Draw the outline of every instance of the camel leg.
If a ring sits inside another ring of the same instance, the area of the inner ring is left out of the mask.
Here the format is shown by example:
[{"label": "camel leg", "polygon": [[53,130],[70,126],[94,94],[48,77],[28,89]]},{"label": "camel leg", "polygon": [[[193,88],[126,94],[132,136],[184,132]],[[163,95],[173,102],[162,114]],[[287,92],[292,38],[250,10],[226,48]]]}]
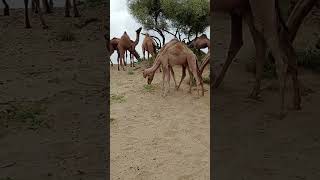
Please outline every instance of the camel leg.
[{"label": "camel leg", "polygon": [[177,91],[177,85],[174,72],[172,67],[170,67],[170,70],[175,84],[175,88]]},{"label": "camel leg", "polygon": [[170,92],[170,80],[171,76],[170,78],[171,74],[170,76],[170,70],[173,68],[169,65],[168,64],[167,78],[168,87],[168,91],[166,92]]},{"label": "camel leg", "polygon": [[3,3],[5,7],[4,8],[4,16],[9,16],[10,14],[9,10],[9,6],[6,1],[7,0],[2,0]]},{"label": "camel leg", "polygon": [[39,4],[39,0],[31,0],[31,3],[32,7],[31,5],[32,11],[33,13],[38,14],[38,11],[37,4]]},{"label": "camel leg", "polygon": [[[197,70],[197,66],[195,63],[194,66],[190,67],[192,66],[188,66],[191,68],[191,71],[196,81],[197,86],[197,90],[198,96],[200,96],[199,91],[201,87],[202,90],[202,94],[200,95],[204,96],[204,92],[202,80],[201,76],[199,76],[198,69]],[[191,59],[188,61],[190,62],[193,60]]]},{"label": "camel leg", "polygon": [[275,59],[276,63],[276,68],[279,79],[280,93],[280,116],[281,120],[284,117],[285,113],[284,101],[286,76],[287,72],[287,66],[288,58],[286,54],[282,48],[280,42],[280,38],[277,27],[277,15],[275,7],[277,2],[273,1],[257,0],[249,0],[252,11],[253,16],[255,20],[255,26],[258,30],[258,32],[262,32],[267,44],[270,49],[272,54]]},{"label": "camel leg", "polygon": [[192,82],[193,76],[191,72],[190,67],[188,67],[189,79],[189,89],[188,93],[192,94],[190,93],[192,93],[191,89],[192,91]]},{"label": "camel leg", "polygon": [[143,53],[143,60],[145,60],[145,49],[144,48],[142,49]]},{"label": "camel leg", "polygon": [[49,6],[52,11],[54,5],[53,4],[53,0],[49,0]]},{"label": "camel leg", "polygon": [[29,0],[24,0],[25,10],[25,27],[27,28],[31,28],[30,22],[29,19],[28,6]]},{"label": "camel leg", "polygon": [[125,51],[125,56],[124,65],[127,66],[127,52],[129,51]]},{"label": "camel leg", "polygon": [[65,17],[70,17],[70,9],[71,5],[70,0],[65,0]]},{"label": "camel leg", "polygon": [[80,17],[80,14],[77,7],[76,0],[73,0],[73,7],[74,17]]},{"label": "camel leg", "polygon": [[38,0],[34,1],[36,2],[36,7],[39,13],[40,22],[41,22],[43,29],[47,29],[48,27],[45,22],[44,18],[43,17],[43,12],[41,10],[40,5],[40,1]]},{"label": "camel leg", "polygon": [[243,45],[242,30],[242,17],[238,15],[232,14],[231,15],[231,40],[228,52],[227,58],[223,66],[222,70],[216,79],[214,86],[216,88],[220,85],[225,75],[225,74],[233,59],[235,57],[242,46]]},{"label": "camel leg", "polygon": [[121,62],[120,59],[120,53],[118,49],[117,51],[118,55],[117,59],[118,65],[118,71],[120,71],[120,68],[119,67]]},{"label": "camel leg", "polygon": [[45,10],[45,12],[49,14],[49,13],[53,13],[52,12],[50,8],[49,4],[47,0],[42,0],[42,3]]},{"label": "camel leg", "polygon": [[167,92],[168,84],[164,82],[167,81],[167,83],[169,79],[168,75],[168,71],[170,74],[169,68],[168,70],[168,65],[167,65],[163,67],[163,88],[164,86],[163,91],[163,96],[164,98],[167,94]]},{"label": "camel leg", "polygon": [[184,66],[182,66],[182,74],[181,79],[178,86],[177,85],[177,90],[178,90],[182,82],[186,75],[186,67]]},{"label": "camel leg", "polygon": [[148,59],[149,60],[150,59],[149,56],[149,51],[147,51]]},{"label": "camel leg", "polygon": [[263,38],[259,32],[254,28],[254,24],[253,21],[252,16],[246,15],[245,18],[249,27],[251,33],[253,38],[256,50],[256,72],[255,77],[256,75],[256,80],[252,91],[249,97],[253,99],[258,99],[261,89],[261,82],[264,64],[265,64],[266,48],[265,42]]}]

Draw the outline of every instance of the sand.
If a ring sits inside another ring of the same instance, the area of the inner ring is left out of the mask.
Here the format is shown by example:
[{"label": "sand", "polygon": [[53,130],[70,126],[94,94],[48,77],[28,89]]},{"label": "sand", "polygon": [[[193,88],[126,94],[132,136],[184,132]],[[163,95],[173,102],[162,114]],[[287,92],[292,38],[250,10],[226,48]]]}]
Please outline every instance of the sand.
[{"label": "sand", "polygon": [[[81,19],[71,18],[64,18],[64,9],[54,9],[54,13],[45,16],[49,26],[49,30],[42,30],[38,17],[32,17],[31,21],[32,29],[24,29],[24,9],[11,10],[11,17],[0,16],[0,101],[0,179],[104,179],[106,171],[105,167],[106,133],[106,108],[105,93],[106,81],[106,60],[105,43],[101,29],[101,21],[94,22],[83,28],[79,29],[70,25],[80,23],[89,18],[96,18],[101,19],[104,9],[96,8],[85,10],[80,6]],[[63,28],[70,28],[75,35],[75,41],[61,41],[56,39]],[[20,115],[9,119],[4,116],[7,110],[12,110]],[[45,107],[38,116],[33,106],[41,106]],[[27,119],[22,120],[21,116],[33,116],[37,117],[34,121]],[[17,110],[12,109],[11,105],[18,106]]]},{"label": "sand", "polygon": [[[175,92],[173,79],[171,82],[171,88],[167,97],[163,98],[161,95],[162,73],[156,73],[155,78],[152,83],[154,90],[148,91],[144,87],[147,83],[142,74],[142,68],[135,70],[117,71],[116,65],[110,69],[111,80],[110,89],[111,96],[123,96],[122,100],[115,100],[115,98],[111,98],[111,123],[110,127],[111,133],[111,179],[140,180],[152,180],[150,179],[165,180],[169,179],[174,180],[196,179],[201,180],[209,179],[209,163],[210,133],[209,128],[210,101],[209,86],[205,83],[205,96],[198,98],[195,86],[190,95],[188,92],[188,86],[189,76],[186,77],[179,90]],[[174,67],[177,80],[180,80],[181,74],[181,67]],[[208,77],[208,70],[203,75]],[[128,71],[133,72],[133,74],[128,74]]]}]

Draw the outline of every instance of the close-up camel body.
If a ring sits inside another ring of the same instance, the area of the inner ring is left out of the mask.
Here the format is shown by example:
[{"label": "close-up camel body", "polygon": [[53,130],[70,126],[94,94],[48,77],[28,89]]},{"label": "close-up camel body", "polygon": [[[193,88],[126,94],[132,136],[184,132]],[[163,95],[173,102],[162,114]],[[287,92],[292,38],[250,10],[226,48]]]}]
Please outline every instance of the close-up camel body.
[{"label": "close-up camel body", "polygon": [[[125,53],[127,50],[137,58],[135,59],[139,59],[140,58],[139,54],[135,51],[135,48],[139,42],[140,34],[140,33],[142,29],[140,26],[140,28],[136,30],[136,40],[134,41],[132,41],[126,32],[124,32],[120,39],[120,40],[117,47],[119,51],[120,59],[119,57],[120,65],[124,71],[125,70],[123,64]],[[118,65],[118,70],[120,70],[119,67],[119,62]]]},{"label": "close-up camel body", "polygon": [[211,14],[215,12],[223,12],[231,15],[231,30],[232,36],[227,58],[220,76],[217,78],[215,86],[222,81],[223,75],[237,53],[240,49],[243,43],[242,38],[242,19],[244,18],[249,27],[256,49],[256,81],[252,92],[250,96],[256,99],[260,91],[261,77],[263,64],[265,60],[266,48],[269,48],[276,62],[276,67],[279,80],[280,92],[280,113],[281,117],[284,117],[285,111],[284,104],[284,100],[286,77],[288,66],[292,76],[294,91],[294,109],[298,110],[300,107],[301,100],[298,81],[297,60],[292,46],[286,37],[281,38],[278,30],[282,19],[279,15],[278,0],[272,0],[268,1],[262,0],[213,0],[211,3]]},{"label": "close-up camel body", "polygon": [[145,61],[145,51],[147,51],[147,56],[149,60],[149,55],[150,53],[152,57],[155,57],[156,51],[156,44],[153,39],[152,39],[148,33],[146,33],[142,45],[143,58]]},{"label": "close-up camel body", "polygon": [[[184,67],[188,67],[188,70],[190,78],[190,85],[189,92],[191,93],[192,82],[191,80],[192,74],[196,79],[198,95],[200,95],[199,93],[200,87],[202,91],[201,95],[203,96],[204,94],[203,84],[201,76],[199,75],[199,71],[197,63],[197,58],[196,56],[184,43],[180,42],[173,42],[173,44],[165,49],[161,52],[158,54],[152,67],[144,70],[143,75],[145,78],[150,75],[153,74],[159,68],[160,64],[162,65],[163,69],[163,96],[166,96],[169,91],[170,85],[170,68],[171,68],[176,65],[180,65]],[[183,75],[179,84],[178,87],[180,86],[183,79],[184,79],[185,75]],[[165,82],[167,82],[167,86],[165,86]]]}]

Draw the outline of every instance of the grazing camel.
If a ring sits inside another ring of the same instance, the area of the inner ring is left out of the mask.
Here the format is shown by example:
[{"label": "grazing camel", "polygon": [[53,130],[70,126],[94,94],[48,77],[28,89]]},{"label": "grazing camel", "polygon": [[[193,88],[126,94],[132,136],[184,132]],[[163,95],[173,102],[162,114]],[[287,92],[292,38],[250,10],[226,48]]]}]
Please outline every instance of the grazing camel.
[{"label": "grazing camel", "polygon": [[[199,75],[199,71],[197,63],[197,58],[196,56],[184,43],[180,42],[172,42],[172,45],[170,46],[165,47],[163,51],[158,54],[156,58],[152,67],[144,70],[143,73],[143,77],[145,78],[151,75],[151,76],[154,75],[155,71],[159,68],[161,63],[163,70],[163,96],[166,96],[169,91],[170,85],[170,71],[173,67],[175,65],[180,65],[184,67],[188,67],[188,70],[190,78],[190,84],[189,93],[191,93],[192,82],[191,79],[192,75],[195,77],[197,85],[198,96],[200,95],[199,93],[200,87],[202,91],[201,95],[204,96],[204,93],[202,77]],[[180,82],[178,87],[179,87],[181,83],[185,76],[186,75],[183,75]],[[167,82],[167,86],[165,86],[165,81]]]},{"label": "grazing camel", "polygon": [[[176,43],[180,41],[179,40],[175,38],[171,40],[162,47],[157,55],[158,56],[164,52],[166,52],[166,48],[167,49],[172,46]],[[154,75],[156,71],[155,69],[154,71],[150,72],[148,72],[147,79],[147,83],[150,84],[151,84],[152,80],[153,82]],[[178,89],[177,86],[176,81],[175,79],[173,70],[171,68],[171,70],[174,80],[176,88]],[[183,76],[185,76],[185,68],[183,71]],[[159,68],[160,70],[160,67]]]},{"label": "grazing camel", "polygon": [[[142,29],[142,27],[140,27],[140,28],[136,30],[136,40],[134,41],[133,42],[125,31],[123,35],[122,35],[119,42],[118,43],[117,47],[119,52],[120,58],[119,57],[120,65],[124,71],[125,70],[123,64],[122,64],[124,60],[125,52],[127,50],[132,54],[138,59],[140,58],[139,54],[135,51],[135,48],[139,42],[140,33]],[[120,70],[119,67],[119,62],[118,65],[118,71]]]},{"label": "grazing camel", "polygon": [[148,33],[146,33],[142,45],[143,58],[145,61],[145,51],[147,51],[148,58],[149,60],[149,54],[151,54],[153,58],[154,56],[155,58],[156,50],[156,44],[153,40]]},{"label": "grazing camel", "polygon": [[285,115],[284,108],[284,98],[287,69],[291,72],[294,90],[294,109],[301,109],[300,105],[301,99],[298,81],[297,60],[292,45],[287,37],[281,37],[279,31],[278,31],[280,24],[285,28],[285,25],[279,14],[278,0],[230,0],[226,1],[220,0],[213,0],[211,3],[211,13],[218,11],[230,14],[231,18],[231,30],[232,36],[227,58],[220,75],[215,82],[216,87],[221,82],[226,70],[241,47],[243,43],[242,38],[242,19],[244,18],[249,27],[249,29],[253,38],[256,49],[256,79],[254,87],[250,97],[257,98],[260,91],[261,77],[263,65],[264,61],[265,61],[266,47],[269,48],[276,62],[277,73],[279,78],[280,94],[280,115],[281,119]]},{"label": "grazing camel", "polygon": [[198,50],[199,52],[200,50],[201,49],[208,48],[209,51],[210,49],[210,39],[207,38],[206,34],[202,34],[202,35],[194,39],[189,43],[188,47],[190,48],[194,48]]}]

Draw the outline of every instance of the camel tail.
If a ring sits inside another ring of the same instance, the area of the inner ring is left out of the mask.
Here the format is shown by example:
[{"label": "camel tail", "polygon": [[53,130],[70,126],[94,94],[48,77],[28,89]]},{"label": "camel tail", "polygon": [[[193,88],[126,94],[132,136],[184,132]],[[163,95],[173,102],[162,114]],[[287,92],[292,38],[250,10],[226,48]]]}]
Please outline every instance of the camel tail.
[{"label": "camel tail", "polygon": [[289,32],[287,25],[283,18],[281,14],[281,11],[279,5],[279,0],[277,0],[276,4],[275,2],[275,6],[278,16],[278,20],[279,18],[280,23],[286,32]]}]

